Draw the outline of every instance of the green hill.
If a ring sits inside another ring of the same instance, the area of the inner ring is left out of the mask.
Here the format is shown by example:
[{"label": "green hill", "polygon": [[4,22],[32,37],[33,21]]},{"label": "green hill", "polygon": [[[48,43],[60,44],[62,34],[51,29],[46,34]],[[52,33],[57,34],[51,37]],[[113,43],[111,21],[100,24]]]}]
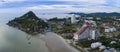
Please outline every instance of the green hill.
[{"label": "green hill", "polygon": [[44,32],[45,28],[46,30],[48,26],[48,24],[41,19],[36,16],[32,11],[29,11],[29,12],[20,17],[16,18],[12,20],[7,23],[9,26],[15,27],[25,32],[30,33],[40,33]]}]

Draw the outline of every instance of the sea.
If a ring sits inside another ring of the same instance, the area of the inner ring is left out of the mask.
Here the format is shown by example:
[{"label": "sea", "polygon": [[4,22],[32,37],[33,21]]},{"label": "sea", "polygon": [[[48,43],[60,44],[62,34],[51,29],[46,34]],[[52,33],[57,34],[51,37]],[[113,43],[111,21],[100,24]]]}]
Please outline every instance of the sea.
[{"label": "sea", "polygon": [[[44,34],[40,34],[32,36],[31,35],[24,32],[16,28],[8,26],[8,25],[5,24],[10,20],[14,19],[16,17],[11,17],[11,16],[9,17],[0,17],[0,52],[79,52],[78,50],[71,46],[67,43],[66,42],[62,37],[57,34],[52,32],[48,32]],[[41,17],[41,18],[45,18],[45,19],[56,17],[63,18],[69,15],[65,14],[40,14],[42,15],[37,15]]]}]

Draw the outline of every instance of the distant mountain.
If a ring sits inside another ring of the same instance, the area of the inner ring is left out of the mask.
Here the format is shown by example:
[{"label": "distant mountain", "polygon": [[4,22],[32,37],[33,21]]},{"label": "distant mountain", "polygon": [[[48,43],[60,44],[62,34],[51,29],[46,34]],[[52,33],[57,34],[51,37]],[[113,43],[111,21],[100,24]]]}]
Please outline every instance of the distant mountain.
[{"label": "distant mountain", "polygon": [[86,13],[76,12],[71,12],[67,14],[77,14],[82,15],[80,14],[84,14]]},{"label": "distant mountain", "polygon": [[41,19],[36,16],[32,11],[30,11],[28,12],[22,16],[14,19],[8,22],[7,24],[10,26],[16,27],[21,30],[28,33],[40,33],[44,31],[48,26],[48,24]]},{"label": "distant mountain", "polygon": [[96,17],[96,16],[100,17],[107,16],[120,16],[120,13],[114,12],[110,13],[100,12],[94,13],[90,13],[86,14],[86,13],[75,12],[71,12],[67,14],[75,14],[85,16],[91,16]]}]

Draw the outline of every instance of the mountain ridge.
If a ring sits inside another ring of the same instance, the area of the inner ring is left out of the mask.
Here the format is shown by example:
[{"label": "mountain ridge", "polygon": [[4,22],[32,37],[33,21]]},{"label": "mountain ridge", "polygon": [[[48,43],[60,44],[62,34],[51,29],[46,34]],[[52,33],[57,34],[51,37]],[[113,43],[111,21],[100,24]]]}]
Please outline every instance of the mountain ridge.
[{"label": "mountain ridge", "polygon": [[86,16],[84,15],[90,16],[94,16],[92,17],[98,16],[102,16],[100,17],[105,16],[120,16],[120,13],[116,12],[106,13],[108,12],[98,12],[92,13],[88,13],[76,12],[71,12],[67,14],[73,14],[82,15]]}]

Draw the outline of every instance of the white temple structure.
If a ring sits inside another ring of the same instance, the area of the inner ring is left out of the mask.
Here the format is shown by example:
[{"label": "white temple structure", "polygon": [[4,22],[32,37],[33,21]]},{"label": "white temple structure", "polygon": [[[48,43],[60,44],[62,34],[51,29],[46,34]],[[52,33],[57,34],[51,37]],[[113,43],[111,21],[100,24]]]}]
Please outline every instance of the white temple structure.
[{"label": "white temple structure", "polygon": [[83,26],[75,33],[74,34],[73,40],[74,39],[76,41],[86,39],[91,39],[96,40],[100,35],[100,34],[96,28],[96,23],[95,22],[90,20],[86,20],[83,24]]}]

